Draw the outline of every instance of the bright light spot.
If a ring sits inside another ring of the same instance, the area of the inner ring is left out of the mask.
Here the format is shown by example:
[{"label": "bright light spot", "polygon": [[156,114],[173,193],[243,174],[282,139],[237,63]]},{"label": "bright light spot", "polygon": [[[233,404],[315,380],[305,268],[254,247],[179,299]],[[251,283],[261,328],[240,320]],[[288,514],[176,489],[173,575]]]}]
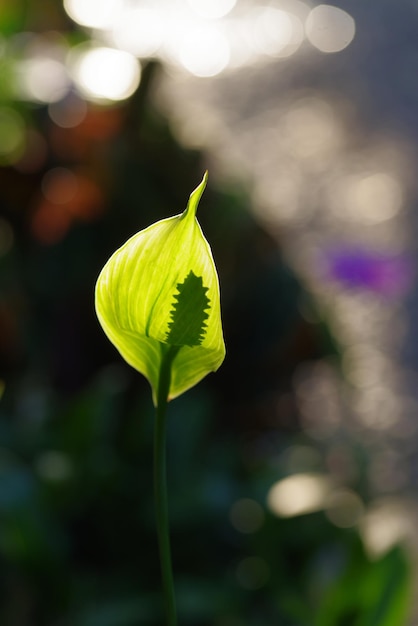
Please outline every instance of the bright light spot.
[{"label": "bright light spot", "polygon": [[364,176],[350,176],[336,185],[340,188],[336,191],[338,195],[337,205],[343,199],[343,206],[349,218],[357,219],[372,224],[382,222],[391,219],[398,213],[401,208],[403,199],[402,188],[398,180],[392,175],[382,172],[378,172]]},{"label": "bright light spot", "polygon": [[351,490],[347,489],[340,489],[330,494],[326,502],[326,508],[325,513],[332,523],[338,527],[343,528],[348,528],[356,525],[361,518],[364,512],[364,506],[359,496]]},{"label": "bright light spot", "polygon": [[287,12],[298,17],[302,20],[305,21],[311,11],[311,7],[307,4],[301,0],[280,0],[277,4],[278,7]]},{"label": "bright light spot", "polygon": [[218,75],[227,66],[230,58],[230,49],[229,44],[225,36],[218,30],[214,28],[201,28],[193,31],[186,35],[181,47],[179,54],[180,60],[183,66],[189,71],[196,76],[203,77],[208,77]]},{"label": "bright light spot", "polygon": [[138,87],[140,79],[140,65],[136,58],[127,52],[104,47],[98,47],[77,51],[73,69],[74,79],[85,96],[92,99],[119,100],[125,99],[132,95]]},{"label": "bright light spot", "polygon": [[283,118],[283,139],[286,143],[290,151],[297,157],[303,159],[313,158],[315,162],[333,155],[340,144],[341,136],[341,131],[333,108],[325,101],[315,97],[308,97],[295,102]]},{"label": "bright light spot", "polygon": [[274,225],[285,220],[295,220],[299,216],[301,191],[303,187],[303,178],[300,173],[294,165],[289,163],[283,163],[275,176],[263,181],[254,189],[254,195],[256,202],[255,209],[261,216],[263,220]]},{"label": "bright light spot", "polygon": [[261,506],[254,500],[248,498],[244,498],[235,502],[230,509],[229,516],[231,523],[235,529],[244,534],[250,534],[255,532],[262,526],[264,519],[264,512]]},{"label": "bright light spot", "polygon": [[354,385],[359,388],[369,388],[374,386],[379,383],[382,379],[386,379],[393,374],[390,360],[381,353],[366,345],[354,345],[346,349],[343,355],[342,362],[343,371],[348,380]]},{"label": "bright light spot", "polygon": [[160,18],[156,12],[147,8],[137,7],[131,10],[126,10],[121,13],[114,23],[112,30],[112,40],[117,47],[139,57],[144,57],[151,56],[158,51],[162,44],[164,36],[163,24]]},{"label": "bright light spot", "polygon": [[123,0],[64,0],[64,7],[69,17],[79,24],[85,26],[92,28],[104,28],[111,25],[113,21],[123,8]]},{"label": "bright light spot", "polygon": [[249,43],[250,36],[248,32],[250,29],[249,25],[243,20],[235,19],[228,20],[227,36],[230,47],[230,58],[228,64],[229,68],[239,68],[253,62],[254,58],[254,51]]},{"label": "bright light spot", "polygon": [[306,35],[311,44],[322,52],[328,53],[332,53],[340,51],[346,48],[352,41],[355,35],[355,22],[351,15],[341,9],[334,6],[321,4],[314,8],[310,13],[306,21],[305,27]]},{"label": "bright light spot", "polygon": [[17,161],[21,155],[24,149],[25,137],[25,129],[24,122],[21,116],[11,108],[5,107],[0,107],[0,163],[13,163]]},{"label": "bright light spot", "polygon": [[200,16],[207,19],[217,19],[226,16],[234,7],[236,3],[236,0],[188,0],[188,3],[193,10]]},{"label": "bright light spot", "polygon": [[331,488],[330,480],[327,476],[318,474],[297,474],[281,480],[272,486],[269,491],[267,499],[268,505],[272,512],[281,517],[290,517],[314,512],[323,509],[328,495]]},{"label": "bright light spot", "polygon": [[51,103],[48,108],[48,112],[51,119],[55,124],[63,128],[73,128],[79,125],[84,119],[87,113],[87,105],[85,101],[74,94],[71,94],[64,99],[56,103]]},{"label": "bright light spot", "polygon": [[186,146],[195,149],[200,149],[217,143],[223,132],[223,128],[213,110],[210,106],[199,105],[191,102],[185,110],[185,108],[172,113],[171,117],[176,134],[180,142]]},{"label": "bright light spot", "polygon": [[40,56],[36,56],[22,62],[19,67],[18,79],[19,87],[23,97],[36,100],[45,103],[55,102],[63,98],[70,88],[70,82],[65,65],[56,59]]},{"label": "bright light spot", "polygon": [[362,522],[360,531],[367,550],[371,557],[378,558],[382,556],[393,547],[401,542],[413,532],[413,536],[415,536],[415,528],[412,527],[413,523],[408,514],[406,506],[400,501],[388,498],[375,502],[367,513]]},{"label": "bright light spot", "polygon": [[[356,403],[356,409],[359,421],[365,426],[376,431],[383,431],[397,426],[399,422],[401,405],[399,398],[394,394],[389,385],[384,386],[381,384],[369,388],[365,394],[360,397]],[[380,383],[384,382],[381,379]]]},{"label": "bright light spot", "polygon": [[264,586],[268,579],[270,574],[268,565],[264,559],[257,557],[249,557],[240,561],[237,567],[236,572],[237,579],[240,585],[244,588],[250,590],[258,589]]},{"label": "bright light spot", "polygon": [[272,56],[278,56],[287,45],[292,42],[293,28],[292,21],[288,13],[278,9],[267,7],[254,10],[251,17],[252,33],[252,42],[257,51]]},{"label": "bright light spot", "polygon": [[304,28],[302,21],[299,17],[289,13],[288,15],[292,25],[292,35],[288,45],[283,48],[277,56],[286,57],[291,55],[298,50],[303,41],[305,37]]}]

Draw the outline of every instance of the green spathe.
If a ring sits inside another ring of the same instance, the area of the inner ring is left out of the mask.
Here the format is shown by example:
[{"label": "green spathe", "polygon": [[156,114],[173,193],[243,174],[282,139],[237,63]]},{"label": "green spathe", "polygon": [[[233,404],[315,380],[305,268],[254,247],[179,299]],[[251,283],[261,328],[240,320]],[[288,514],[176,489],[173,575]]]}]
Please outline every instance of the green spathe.
[{"label": "green spathe", "polygon": [[95,301],[98,318],[107,336],[128,363],[144,375],[152,386],[154,402],[156,398],[161,362],[165,352],[173,345],[179,347],[171,367],[170,399],[178,396],[196,384],[211,371],[216,371],[224,360],[225,352],[221,321],[219,285],[216,269],[209,244],[204,237],[196,218],[197,207],[207,182],[207,172],[201,183],[191,195],[186,209],[182,214],[160,221],[137,233],[113,254],[102,270],[96,284]]}]

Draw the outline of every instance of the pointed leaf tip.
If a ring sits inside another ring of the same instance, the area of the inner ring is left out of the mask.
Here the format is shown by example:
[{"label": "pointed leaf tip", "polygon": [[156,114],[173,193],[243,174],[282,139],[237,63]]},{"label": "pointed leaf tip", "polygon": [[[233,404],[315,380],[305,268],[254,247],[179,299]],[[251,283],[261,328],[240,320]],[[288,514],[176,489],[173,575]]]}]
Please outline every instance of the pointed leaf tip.
[{"label": "pointed leaf tip", "polygon": [[189,210],[193,216],[196,216],[197,208],[203,193],[206,187],[208,178],[208,171],[206,170],[204,174],[203,178],[201,182],[198,186],[190,195],[188,203],[186,209],[185,214],[189,214]]}]

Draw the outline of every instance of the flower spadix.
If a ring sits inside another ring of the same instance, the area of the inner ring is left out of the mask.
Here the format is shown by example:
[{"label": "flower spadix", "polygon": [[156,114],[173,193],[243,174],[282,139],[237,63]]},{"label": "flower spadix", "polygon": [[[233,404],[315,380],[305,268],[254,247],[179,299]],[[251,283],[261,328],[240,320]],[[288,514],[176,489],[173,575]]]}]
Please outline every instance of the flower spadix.
[{"label": "flower spadix", "polygon": [[95,295],[96,313],[105,333],[127,362],[145,376],[152,386],[154,403],[156,400],[161,364],[168,351],[175,355],[171,367],[169,398],[174,398],[193,386],[209,373],[218,369],[224,359],[225,351],[221,322],[219,284],[216,270],[209,244],[204,237],[196,218],[196,211],[207,181],[207,172],[201,183],[191,195],[184,213],[157,222],[133,236],[111,256],[101,272],[97,281]]}]

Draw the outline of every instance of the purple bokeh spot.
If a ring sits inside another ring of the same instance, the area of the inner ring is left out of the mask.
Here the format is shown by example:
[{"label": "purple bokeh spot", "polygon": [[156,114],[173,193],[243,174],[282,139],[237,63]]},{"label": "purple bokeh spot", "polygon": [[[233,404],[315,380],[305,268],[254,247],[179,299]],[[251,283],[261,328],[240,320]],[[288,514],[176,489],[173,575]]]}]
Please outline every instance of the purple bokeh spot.
[{"label": "purple bokeh spot", "polygon": [[368,290],[386,296],[399,296],[405,294],[411,286],[414,275],[412,261],[406,256],[395,255],[355,248],[346,248],[326,253],[325,258],[328,278],[336,280],[347,287]]}]

